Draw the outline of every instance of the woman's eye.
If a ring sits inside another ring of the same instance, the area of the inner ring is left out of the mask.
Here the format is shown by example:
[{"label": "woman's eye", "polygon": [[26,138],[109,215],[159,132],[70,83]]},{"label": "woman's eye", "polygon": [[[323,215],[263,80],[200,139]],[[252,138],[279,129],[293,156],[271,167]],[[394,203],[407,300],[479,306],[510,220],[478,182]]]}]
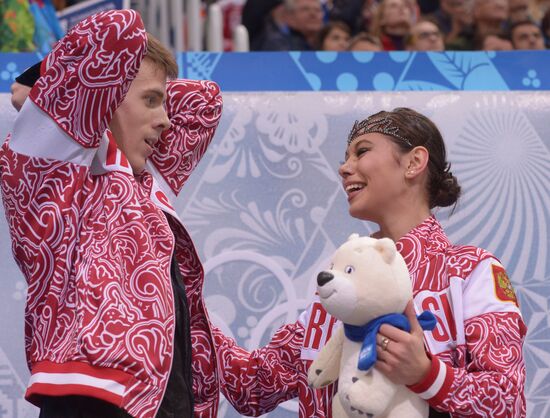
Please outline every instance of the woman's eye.
[{"label": "woman's eye", "polygon": [[347,274],[352,274],[354,271],[355,270],[353,266],[349,265],[345,267],[344,272]]},{"label": "woman's eye", "polygon": [[358,150],[357,148],[356,154],[358,157],[365,153],[365,152],[370,151],[366,148],[359,148]]}]

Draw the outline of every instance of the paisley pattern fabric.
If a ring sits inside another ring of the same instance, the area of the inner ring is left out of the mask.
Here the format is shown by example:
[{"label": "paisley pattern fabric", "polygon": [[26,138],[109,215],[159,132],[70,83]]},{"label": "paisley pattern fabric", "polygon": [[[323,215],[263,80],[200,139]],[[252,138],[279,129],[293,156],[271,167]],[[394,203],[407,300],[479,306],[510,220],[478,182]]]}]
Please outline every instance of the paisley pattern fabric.
[{"label": "paisley pattern fabric", "polygon": [[116,13],[104,12],[87,18],[71,29],[64,38],[62,42],[58,42],[46,59],[41,70],[41,77],[31,91],[30,96],[34,103],[52,118],[71,138],[84,147],[95,148],[106,129],[114,111],[126,93],[139,68],[139,64],[146,50],[146,35],[141,19],[137,13]]},{"label": "paisley pattern fabric", "polygon": [[[193,169],[204,154],[212,138],[211,132],[216,127],[221,116],[222,102],[218,86],[210,81],[180,80],[168,81],[167,90],[167,107],[172,126],[170,130],[165,131],[161,137],[151,160],[157,168],[175,194],[179,192]],[[182,137],[182,132],[185,132],[184,140],[176,140]]]},{"label": "paisley pattern fabric", "polygon": [[[424,381],[410,388],[428,401],[433,409],[448,411],[453,418],[483,416],[517,418],[525,416],[525,398],[523,392],[525,380],[525,369],[521,351],[526,329],[517,304],[496,299],[492,290],[495,281],[488,266],[501,264],[489,253],[479,248],[451,245],[437,220],[432,216],[411,231],[395,244],[407,262],[414,288],[414,300],[417,313],[427,309],[436,315],[438,324],[433,331],[425,332],[425,340],[432,358],[432,370]],[[231,404],[242,414],[259,415],[267,412],[286,399],[298,396],[300,401],[299,417],[331,418],[331,399],[335,391],[334,384],[321,390],[313,390],[307,386],[306,375],[309,364],[338,324],[324,310],[319,302],[314,302],[296,323],[281,327],[268,346],[251,352],[236,348],[232,342],[215,330],[222,391]]]},{"label": "paisley pattern fabric", "polygon": [[425,380],[411,388],[427,400],[436,409],[450,412],[453,418],[475,416],[510,417],[522,417],[526,416],[524,391],[525,377],[525,367],[522,354],[522,345],[527,331],[517,305],[495,299],[493,286],[494,280],[486,266],[500,265],[493,255],[479,248],[468,246],[452,246],[435,218],[431,217],[397,242],[398,249],[407,262],[413,283],[414,300],[417,310],[429,309],[437,316],[438,326],[431,332],[425,333],[427,345],[432,356],[432,371]]},{"label": "paisley pattern fabric", "polygon": [[[197,417],[216,417],[218,389],[213,342],[202,298],[203,271],[191,239],[173,211],[169,198],[163,191],[169,184],[180,188],[203,154],[215,131],[221,112],[219,88],[213,83],[176,80],[170,83],[167,105],[173,129],[164,136],[172,142],[155,149],[160,175],[154,170],[136,177],[107,127],[113,113],[122,100],[138,70],[146,48],[146,38],[141,19],[134,10],[101,12],[81,22],[61,41],[47,58],[44,76],[35,85],[15,124],[13,132],[1,148],[0,157],[2,196],[11,234],[13,254],[28,283],[28,301],[25,315],[27,360],[32,373],[25,397],[39,406],[42,395],[80,395],[96,397],[117,405],[136,417],[154,417],[160,403],[171,368],[174,332],[174,303],[170,278],[170,261],[175,246],[177,261],[185,281],[192,322],[194,388]],[[165,164],[170,149],[178,150],[177,159]],[[195,121],[190,112],[197,112]]]}]

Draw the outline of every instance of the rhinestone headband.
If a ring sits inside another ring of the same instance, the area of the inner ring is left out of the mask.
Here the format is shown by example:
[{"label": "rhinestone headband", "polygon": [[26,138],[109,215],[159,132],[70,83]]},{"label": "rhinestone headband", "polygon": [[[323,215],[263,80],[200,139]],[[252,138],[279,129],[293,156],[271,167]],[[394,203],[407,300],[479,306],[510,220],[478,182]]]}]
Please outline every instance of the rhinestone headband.
[{"label": "rhinestone headband", "polygon": [[348,137],[347,145],[349,146],[353,140],[362,135],[375,132],[391,136],[404,142],[408,145],[412,147],[412,143],[407,139],[399,135],[399,128],[393,124],[391,120],[386,115],[385,117],[373,119],[372,117],[366,119],[362,121],[356,121]]}]

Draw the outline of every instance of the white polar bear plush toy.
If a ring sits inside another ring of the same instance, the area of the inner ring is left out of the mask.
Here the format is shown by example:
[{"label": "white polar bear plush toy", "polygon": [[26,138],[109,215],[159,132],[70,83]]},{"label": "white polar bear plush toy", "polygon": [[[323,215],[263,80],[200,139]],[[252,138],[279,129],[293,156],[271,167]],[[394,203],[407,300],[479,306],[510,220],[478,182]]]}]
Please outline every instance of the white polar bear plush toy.
[{"label": "white polar bear plush toy", "polygon": [[[320,300],[327,312],[344,323],[333,335],[308,370],[308,384],[317,389],[338,380],[338,392],[333,401],[333,417],[382,418],[423,418],[429,415],[428,404],[405,386],[394,384],[373,366],[376,359],[376,327],[373,333],[371,326],[369,336],[358,341],[349,340],[350,331],[363,330],[383,317],[401,317],[408,321],[402,314],[407,304],[412,298],[412,288],[408,270],[404,260],[397,250],[394,242],[389,238],[376,239],[353,234],[334,254],[330,269],[319,273],[317,280]],[[429,322],[428,329],[435,327],[435,318],[428,312]],[[358,365],[362,362],[362,368],[368,370],[360,370]]]}]

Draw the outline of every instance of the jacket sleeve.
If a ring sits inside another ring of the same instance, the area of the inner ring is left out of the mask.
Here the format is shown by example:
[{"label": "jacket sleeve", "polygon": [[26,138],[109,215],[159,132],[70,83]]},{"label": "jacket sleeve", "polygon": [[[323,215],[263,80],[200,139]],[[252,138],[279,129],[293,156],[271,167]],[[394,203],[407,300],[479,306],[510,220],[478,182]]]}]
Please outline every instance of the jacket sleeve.
[{"label": "jacket sleeve", "polygon": [[80,221],[80,207],[89,183],[89,169],[102,135],[110,121],[112,114],[122,100],[139,67],[146,45],[146,35],[139,14],[130,10],[104,12],[91,16],[74,27],[55,47],[43,62],[42,76],[36,83],[15,122],[12,132],[0,150],[0,176],[4,205],[11,236],[14,255],[27,280],[44,281],[54,276],[67,274],[71,267],[72,249],[76,241],[75,230]]},{"label": "jacket sleeve", "polygon": [[300,356],[300,352],[305,332],[300,322],[280,327],[267,345],[263,347],[252,351],[248,351],[238,346],[232,338],[226,336],[217,328],[213,326],[213,333],[215,338],[221,389],[226,398],[240,414],[251,416],[259,416],[272,410],[279,404],[285,401],[299,396],[305,379],[305,372]]},{"label": "jacket sleeve", "polygon": [[100,139],[108,125],[114,112],[122,100],[137,72],[146,49],[146,34],[139,14],[131,10],[118,10],[99,13],[87,18],[74,27],[55,47],[43,62],[42,75],[31,91],[30,97],[35,104],[50,116],[52,120],[76,142],[87,148],[97,147]]},{"label": "jacket sleeve", "polygon": [[172,126],[162,134],[154,153],[151,157],[151,161],[174,193],[178,194],[189,176],[204,154],[214,135],[221,116],[222,106],[222,99],[218,85],[211,81],[201,81],[182,79],[170,80],[167,85],[167,110]]},{"label": "jacket sleeve", "polygon": [[524,390],[525,378],[525,368],[522,351],[526,330],[513,289],[502,265],[493,257],[480,263],[473,271],[465,283],[463,294],[465,348],[454,362],[461,362],[466,367],[453,367],[436,355],[431,355],[432,368],[423,381],[409,388],[428,401],[431,406],[439,410],[466,417],[520,418],[526,415]]}]

